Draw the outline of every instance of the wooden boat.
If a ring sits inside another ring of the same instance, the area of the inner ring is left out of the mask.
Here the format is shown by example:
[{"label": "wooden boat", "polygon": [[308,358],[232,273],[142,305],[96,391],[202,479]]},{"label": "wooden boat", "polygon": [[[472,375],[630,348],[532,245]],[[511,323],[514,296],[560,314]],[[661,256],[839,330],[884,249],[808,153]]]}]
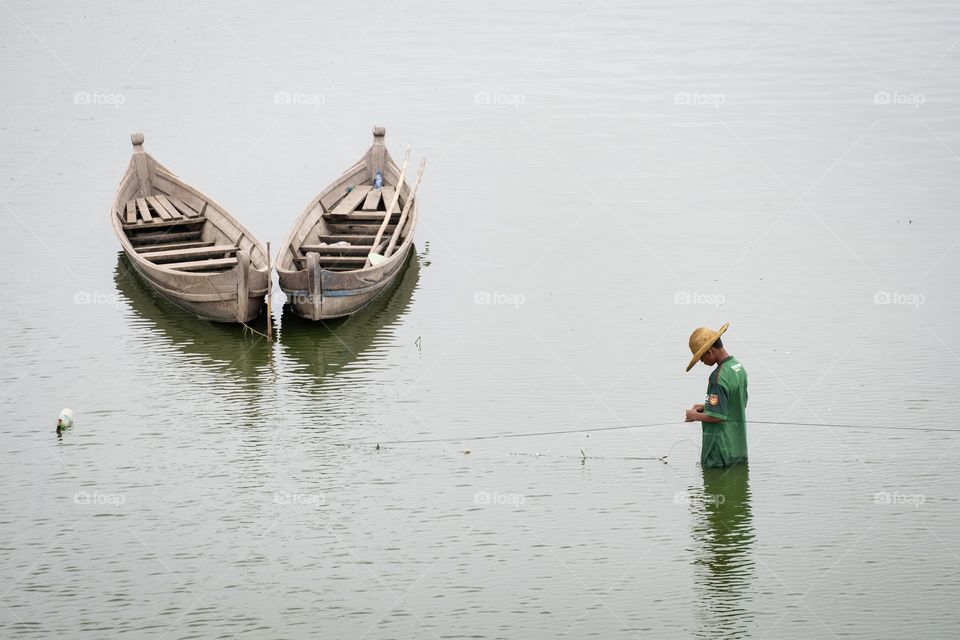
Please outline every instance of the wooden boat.
[{"label": "wooden boat", "polygon": [[143,150],[144,135],[136,133],[131,136],[134,153],[115,195],[111,215],[113,228],[131,264],[157,292],[177,306],[206,320],[246,323],[259,315],[270,277],[268,253],[262,243],[224,209],[210,198],[184,182]]},{"label": "wooden boat", "polygon": [[[384,146],[385,130],[378,126],[373,133],[373,144],[361,159],[310,201],[281,247],[277,259],[279,281],[295,314],[311,320],[323,320],[347,316],[359,310],[383,293],[406,265],[418,217],[416,190],[423,171],[423,162],[412,188],[403,181],[410,152],[399,169]],[[377,174],[382,175],[382,187],[376,187]]]}]

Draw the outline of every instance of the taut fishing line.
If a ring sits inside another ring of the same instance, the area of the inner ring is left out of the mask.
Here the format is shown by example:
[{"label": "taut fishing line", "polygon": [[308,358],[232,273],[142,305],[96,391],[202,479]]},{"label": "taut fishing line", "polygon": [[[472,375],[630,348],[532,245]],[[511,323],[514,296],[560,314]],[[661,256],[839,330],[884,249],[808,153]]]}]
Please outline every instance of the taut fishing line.
[{"label": "taut fishing line", "polygon": [[[383,445],[398,445],[448,443],[472,441],[493,440],[555,435],[563,435],[615,431],[662,426],[668,426],[689,424],[685,422],[672,421],[665,422],[565,430],[557,430],[527,433],[514,433],[494,435],[463,436],[459,437],[418,439],[349,443],[330,443],[336,446],[375,446],[378,450]],[[925,427],[839,424],[837,423],[811,423],[776,421],[748,420],[748,424],[818,427],[870,430],[919,431],[936,432],[960,432],[960,429]],[[671,447],[667,454],[661,457],[642,458],[638,457],[622,458],[636,460],[646,459],[663,461],[666,465],[666,459],[680,440]],[[514,455],[536,455],[540,456],[545,454],[510,454]],[[582,460],[588,458],[581,450]]]}]

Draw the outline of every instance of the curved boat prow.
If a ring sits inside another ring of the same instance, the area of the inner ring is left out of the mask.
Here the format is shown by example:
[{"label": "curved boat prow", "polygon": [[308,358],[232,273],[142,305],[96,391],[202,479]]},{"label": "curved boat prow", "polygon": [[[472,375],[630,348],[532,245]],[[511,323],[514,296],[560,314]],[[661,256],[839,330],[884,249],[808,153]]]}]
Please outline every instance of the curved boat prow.
[{"label": "curved boat prow", "polygon": [[366,161],[370,169],[371,175],[375,178],[378,173],[382,176],[384,175],[386,157],[385,134],[385,127],[378,126],[373,128],[373,142],[371,147],[367,154]]},{"label": "curved boat prow", "polygon": [[153,195],[150,183],[150,175],[148,159],[143,147],[144,139],[144,134],[139,132],[131,134],[131,141],[134,151],[133,156],[133,160],[138,182],[140,196],[144,198]]}]

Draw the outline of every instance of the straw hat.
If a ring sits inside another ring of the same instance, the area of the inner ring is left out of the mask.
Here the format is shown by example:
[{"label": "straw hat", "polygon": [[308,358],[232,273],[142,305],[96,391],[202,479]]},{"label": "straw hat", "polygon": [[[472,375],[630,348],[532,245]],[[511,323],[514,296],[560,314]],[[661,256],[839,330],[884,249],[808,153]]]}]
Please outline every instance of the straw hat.
[{"label": "straw hat", "polygon": [[698,362],[703,355],[726,330],[729,326],[729,322],[725,323],[717,332],[706,327],[700,327],[694,330],[689,339],[689,346],[693,356],[686,369],[687,373]]}]

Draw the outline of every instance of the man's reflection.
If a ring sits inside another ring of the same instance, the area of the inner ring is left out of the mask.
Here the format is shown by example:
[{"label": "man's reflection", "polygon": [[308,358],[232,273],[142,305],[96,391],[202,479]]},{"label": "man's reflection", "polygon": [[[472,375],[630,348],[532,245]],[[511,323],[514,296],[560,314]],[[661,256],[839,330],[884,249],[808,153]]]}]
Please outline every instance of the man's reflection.
[{"label": "man's reflection", "polygon": [[750,503],[748,464],[738,464],[727,468],[703,468],[703,495],[691,501],[694,516],[693,535],[695,546],[695,582],[699,594],[696,617],[699,621],[698,636],[714,638],[721,637],[740,637],[747,633],[755,614],[745,608],[746,593],[754,577],[754,563],[750,552],[754,536]]}]

